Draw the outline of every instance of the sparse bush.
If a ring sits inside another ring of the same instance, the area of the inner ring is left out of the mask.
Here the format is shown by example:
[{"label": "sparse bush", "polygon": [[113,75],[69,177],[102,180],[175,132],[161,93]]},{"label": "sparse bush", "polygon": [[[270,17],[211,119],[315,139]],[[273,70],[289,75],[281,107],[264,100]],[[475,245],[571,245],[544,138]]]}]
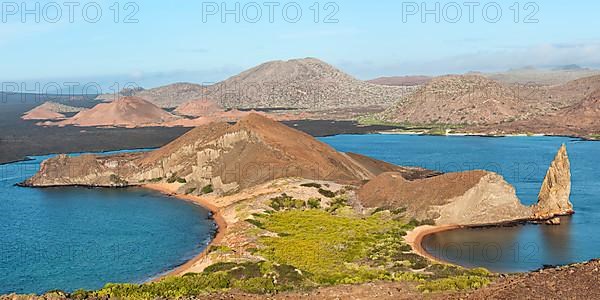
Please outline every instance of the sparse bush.
[{"label": "sparse bush", "polygon": [[128,185],[128,181],[122,179],[122,178],[115,174],[111,174],[110,177],[110,181],[114,184],[121,186],[125,186]]},{"label": "sparse bush", "polygon": [[254,219],[246,219],[245,221],[259,228],[264,229],[264,225],[259,221]]},{"label": "sparse bush", "polygon": [[216,245],[211,245],[208,250],[208,253],[218,252],[222,252],[226,253],[227,252],[232,252],[233,250],[229,247],[224,245],[214,246]]},{"label": "sparse bush", "polygon": [[319,198],[309,198],[307,202],[309,208],[313,209],[317,209],[321,208],[321,199]]},{"label": "sparse bush", "polygon": [[301,209],[305,207],[306,207],[306,202],[302,200],[296,199],[284,193],[284,194],[281,195],[277,197],[271,198],[271,200],[269,206],[276,210],[276,211],[292,209]]},{"label": "sparse bush", "polygon": [[440,279],[422,283],[417,287],[420,291],[425,292],[452,291],[460,291],[470,289],[475,289],[483,287],[487,285],[491,282],[488,277],[476,276],[460,275],[462,276],[457,276]]},{"label": "sparse bush", "polygon": [[205,186],[201,189],[201,193],[204,194],[209,194],[213,192],[214,192],[214,190],[212,184],[210,184]]},{"label": "sparse bush", "polygon": [[317,188],[321,188],[321,184],[317,183],[304,183],[306,184],[301,184],[302,187],[308,187]]},{"label": "sparse bush", "polygon": [[157,177],[159,178],[155,178],[148,180],[148,181],[152,183],[156,183],[161,181],[164,179],[161,177]]},{"label": "sparse bush", "polygon": [[337,195],[333,192],[332,191],[321,188],[319,188],[318,191],[320,194],[328,198],[332,198],[336,196]]},{"label": "sparse bush", "polygon": [[348,205],[348,200],[346,196],[344,195],[343,195],[335,198],[331,201],[330,206],[327,210],[327,211],[332,213],[336,211],[340,208],[344,207]]}]

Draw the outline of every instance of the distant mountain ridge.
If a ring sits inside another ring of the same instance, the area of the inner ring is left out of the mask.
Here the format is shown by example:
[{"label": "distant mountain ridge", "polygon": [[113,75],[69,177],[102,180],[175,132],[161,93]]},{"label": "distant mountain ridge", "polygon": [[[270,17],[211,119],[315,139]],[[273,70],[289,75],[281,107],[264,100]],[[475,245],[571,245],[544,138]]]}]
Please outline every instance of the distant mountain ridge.
[{"label": "distant mountain ridge", "polygon": [[381,77],[366,81],[375,84],[393,86],[414,86],[426,84],[431,81],[434,77],[424,76],[393,76],[389,77]]}]

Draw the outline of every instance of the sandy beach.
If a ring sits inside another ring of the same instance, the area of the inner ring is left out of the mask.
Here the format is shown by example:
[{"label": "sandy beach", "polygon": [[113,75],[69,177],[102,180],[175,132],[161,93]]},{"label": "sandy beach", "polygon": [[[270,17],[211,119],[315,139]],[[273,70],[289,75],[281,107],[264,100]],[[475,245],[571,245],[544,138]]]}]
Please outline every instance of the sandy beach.
[{"label": "sandy beach", "polygon": [[461,228],[461,225],[441,225],[439,226],[427,225],[417,227],[410,231],[408,231],[406,237],[405,235],[405,240],[417,254],[426,258],[432,261],[443,264],[448,264],[448,262],[443,261],[437,258],[430,254],[423,248],[422,243],[424,238],[428,235],[432,234],[451,230]]},{"label": "sandy beach", "polygon": [[212,212],[213,216],[212,216],[218,226],[216,235],[204,251],[184,264],[166,273],[155,279],[158,280],[168,276],[179,276],[193,272],[201,272],[205,266],[203,263],[207,255],[211,245],[219,243],[224,236],[228,225],[221,213],[221,209],[217,206],[203,198],[198,196],[178,194],[176,191],[178,187],[178,184],[158,183],[154,184],[146,184],[141,187],[149,189],[183,200],[193,202],[206,208]]}]

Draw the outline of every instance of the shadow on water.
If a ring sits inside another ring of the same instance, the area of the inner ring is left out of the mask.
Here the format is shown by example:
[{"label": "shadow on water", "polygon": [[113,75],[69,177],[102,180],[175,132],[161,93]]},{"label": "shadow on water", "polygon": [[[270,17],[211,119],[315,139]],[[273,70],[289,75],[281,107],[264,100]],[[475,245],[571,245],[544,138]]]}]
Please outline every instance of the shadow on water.
[{"label": "shadow on water", "polygon": [[567,264],[573,262],[571,234],[571,217],[562,217],[560,226],[541,224],[537,225],[533,224],[510,226],[460,229],[433,234],[424,238],[423,243],[425,250],[440,260],[468,267],[484,267],[492,271],[505,273],[529,271],[541,268],[547,265]]},{"label": "shadow on water", "polygon": [[541,232],[541,239],[543,243],[543,247],[547,253],[549,260],[561,262],[568,262],[571,255],[571,223],[572,217],[562,217],[560,226],[541,226],[540,230]]}]

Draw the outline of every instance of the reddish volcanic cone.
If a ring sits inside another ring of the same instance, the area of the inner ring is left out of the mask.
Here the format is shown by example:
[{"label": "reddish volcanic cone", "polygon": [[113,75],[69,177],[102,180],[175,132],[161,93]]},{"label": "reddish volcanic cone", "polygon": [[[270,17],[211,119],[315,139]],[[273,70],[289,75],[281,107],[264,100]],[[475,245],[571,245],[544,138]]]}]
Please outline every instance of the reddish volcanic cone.
[{"label": "reddish volcanic cone", "polygon": [[124,97],[109,103],[101,103],[89,110],[81,112],[71,118],[58,123],[57,125],[94,126],[115,126],[134,127],[143,126],[149,124],[156,124],[173,121],[179,118],[173,115],[151,103],[139,97]]}]

